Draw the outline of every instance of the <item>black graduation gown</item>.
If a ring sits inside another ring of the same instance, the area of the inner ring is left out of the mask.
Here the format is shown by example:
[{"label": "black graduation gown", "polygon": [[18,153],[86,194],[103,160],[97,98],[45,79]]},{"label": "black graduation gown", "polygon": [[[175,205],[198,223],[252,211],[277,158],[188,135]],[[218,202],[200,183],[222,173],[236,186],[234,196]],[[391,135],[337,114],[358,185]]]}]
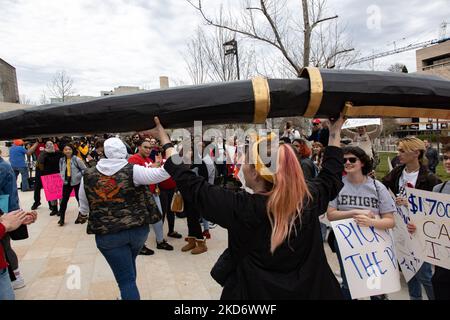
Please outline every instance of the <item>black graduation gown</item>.
[{"label": "black graduation gown", "polygon": [[343,185],[341,179],[343,168],[342,161],[343,155],[341,149],[336,147],[326,147],[324,155],[322,169],[317,177],[308,183],[313,199],[304,210],[300,229],[297,234],[292,233],[290,240],[286,241],[271,255],[270,250],[271,227],[266,211],[267,196],[242,192],[233,192],[207,183],[204,178],[196,176],[186,165],[175,165],[169,158],[164,167],[176,182],[182,196],[193,204],[198,212],[209,221],[216,223],[228,230],[229,248],[233,257],[241,257],[234,272],[227,278],[222,295],[222,299],[343,299],[340,287],[327,262],[321,237],[318,217],[326,211],[329,202],[337,196]]}]

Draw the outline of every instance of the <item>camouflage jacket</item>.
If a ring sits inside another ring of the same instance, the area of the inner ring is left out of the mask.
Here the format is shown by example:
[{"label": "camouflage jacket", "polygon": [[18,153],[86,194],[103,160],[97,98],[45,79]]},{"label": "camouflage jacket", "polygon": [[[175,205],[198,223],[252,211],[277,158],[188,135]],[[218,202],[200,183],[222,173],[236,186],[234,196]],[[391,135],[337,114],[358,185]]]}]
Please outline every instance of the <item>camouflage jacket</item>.
[{"label": "camouflage jacket", "polygon": [[133,180],[133,165],[128,164],[112,176],[106,176],[99,172],[95,167],[87,169],[84,174],[84,187],[90,210],[87,229],[87,234],[109,234],[132,228],[155,223],[161,219],[161,215],[151,194],[148,186],[135,186]]}]

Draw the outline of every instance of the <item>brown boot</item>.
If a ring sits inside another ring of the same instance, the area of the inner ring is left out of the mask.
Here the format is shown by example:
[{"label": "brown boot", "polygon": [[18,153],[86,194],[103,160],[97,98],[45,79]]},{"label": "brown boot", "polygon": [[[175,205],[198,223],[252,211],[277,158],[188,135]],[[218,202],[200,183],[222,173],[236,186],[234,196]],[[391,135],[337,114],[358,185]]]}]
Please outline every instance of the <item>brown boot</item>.
[{"label": "brown boot", "polygon": [[191,250],[195,248],[196,248],[196,241],[195,237],[187,237],[186,239],[188,242],[188,244],[181,248],[183,249],[180,249],[184,252]]},{"label": "brown boot", "polygon": [[191,251],[192,254],[199,254],[203,253],[207,251],[206,240],[207,239],[202,240],[198,240],[197,238],[196,242],[197,244],[196,248]]}]

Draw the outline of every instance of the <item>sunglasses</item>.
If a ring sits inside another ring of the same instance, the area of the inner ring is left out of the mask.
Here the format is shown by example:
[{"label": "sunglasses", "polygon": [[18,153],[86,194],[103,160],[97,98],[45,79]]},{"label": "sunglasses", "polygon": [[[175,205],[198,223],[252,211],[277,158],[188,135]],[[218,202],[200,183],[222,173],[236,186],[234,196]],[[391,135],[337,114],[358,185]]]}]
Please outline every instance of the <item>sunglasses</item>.
[{"label": "sunglasses", "polygon": [[443,156],[443,160],[446,161],[446,160],[450,160],[450,157],[448,156]]},{"label": "sunglasses", "polygon": [[349,158],[344,158],[343,160],[343,164],[346,164],[347,162],[348,161],[353,164],[357,162],[355,161],[358,161],[358,158],[356,157],[347,157]]},{"label": "sunglasses", "polygon": [[318,126],[319,124],[318,123],[314,123],[313,126]]}]

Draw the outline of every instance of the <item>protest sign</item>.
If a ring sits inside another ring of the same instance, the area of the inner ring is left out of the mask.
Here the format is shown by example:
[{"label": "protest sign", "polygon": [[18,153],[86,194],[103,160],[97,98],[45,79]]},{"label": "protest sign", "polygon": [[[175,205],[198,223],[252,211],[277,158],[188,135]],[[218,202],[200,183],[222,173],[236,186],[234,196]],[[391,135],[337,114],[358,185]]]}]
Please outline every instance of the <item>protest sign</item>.
[{"label": "protest sign", "polygon": [[439,193],[420,190],[410,188],[406,188],[407,194],[409,215],[412,223],[416,226],[416,231],[414,235],[418,240],[420,244],[420,253],[423,260],[432,264],[445,268],[450,269],[450,195]]},{"label": "protest sign", "polygon": [[381,118],[377,118],[363,119],[358,118],[356,119],[347,119],[344,124],[343,123],[342,129],[354,128],[363,126],[374,125],[381,125]]},{"label": "protest sign", "polygon": [[[64,182],[59,174],[49,174],[51,175],[47,175],[41,176],[42,186],[43,184],[44,191],[46,198],[47,201],[51,201],[55,200],[62,199],[62,191]],[[72,197],[76,196],[75,195],[73,190],[70,196]]]},{"label": "protest sign", "polygon": [[353,218],[331,222],[338,244],[340,253],[352,299],[356,299],[371,296],[395,292],[400,290],[400,279],[397,261],[394,250],[392,236],[388,230],[381,230],[370,227],[359,227]]}]

